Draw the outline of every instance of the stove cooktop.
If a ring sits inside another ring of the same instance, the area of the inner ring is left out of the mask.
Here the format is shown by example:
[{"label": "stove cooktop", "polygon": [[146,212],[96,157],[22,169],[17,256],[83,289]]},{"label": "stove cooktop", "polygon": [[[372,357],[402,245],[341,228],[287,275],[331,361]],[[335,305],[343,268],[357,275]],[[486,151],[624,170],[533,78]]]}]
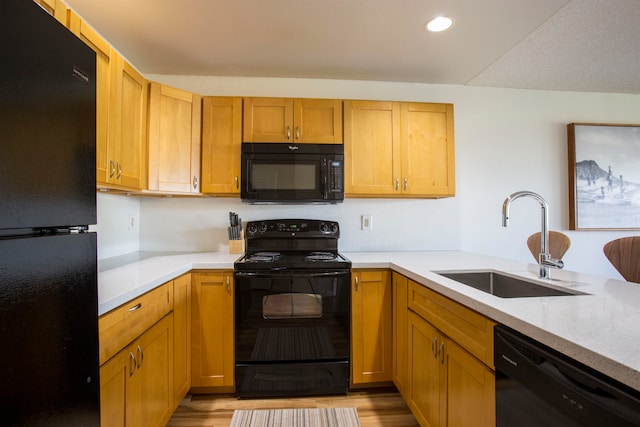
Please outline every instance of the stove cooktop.
[{"label": "stove cooktop", "polygon": [[322,269],[341,269],[350,268],[351,262],[339,253],[335,253],[318,251],[314,251],[307,253],[282,253],[270,251],[247,254],[234,263],[234,268],[237,270],[247,271],[252,270],[271,270],[294,269],[311,269],[315,270]]}]

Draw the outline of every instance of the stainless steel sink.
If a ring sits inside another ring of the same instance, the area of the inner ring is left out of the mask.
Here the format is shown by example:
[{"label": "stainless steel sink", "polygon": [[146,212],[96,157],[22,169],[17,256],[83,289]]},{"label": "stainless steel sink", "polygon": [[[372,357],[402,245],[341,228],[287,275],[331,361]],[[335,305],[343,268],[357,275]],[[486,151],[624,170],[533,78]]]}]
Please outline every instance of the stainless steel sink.
[{"label": "stainless steel sink", "polygon": [[520,278],[491,270],[482,270],[468,271],[447,271],[435,272],[438,274],[463,284],[493,295],[503,298],[511,298],[534,297],[558,296],[586,295],[578,291],[567,289],[561,289],[552,285],[545,284]]}]

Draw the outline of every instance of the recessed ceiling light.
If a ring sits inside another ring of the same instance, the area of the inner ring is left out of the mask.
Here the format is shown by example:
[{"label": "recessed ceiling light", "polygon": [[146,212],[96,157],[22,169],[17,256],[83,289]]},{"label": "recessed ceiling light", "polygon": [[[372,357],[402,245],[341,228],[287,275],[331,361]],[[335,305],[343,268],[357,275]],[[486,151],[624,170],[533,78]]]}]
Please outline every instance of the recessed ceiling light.
[{"label": "recessed ceiling light", "polygon": [[426,29],[432,32],[439,32],[444,31],[448,29],[453,25],[453,20],[450,18],[441,16],[433,19],[426,25]]}]

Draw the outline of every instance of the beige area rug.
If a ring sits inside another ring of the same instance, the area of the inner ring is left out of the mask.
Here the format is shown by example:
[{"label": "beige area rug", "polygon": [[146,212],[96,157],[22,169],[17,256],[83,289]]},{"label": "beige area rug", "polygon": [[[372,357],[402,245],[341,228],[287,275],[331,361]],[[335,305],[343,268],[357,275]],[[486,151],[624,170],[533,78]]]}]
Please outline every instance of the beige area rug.
[{"label": "beige area rug", "polygon": [[310,408],[306,409],[289,409],[267,410],[235,410],[232,419],[230,427],[359,427],[360,425],[356,409],[354,408]]}]

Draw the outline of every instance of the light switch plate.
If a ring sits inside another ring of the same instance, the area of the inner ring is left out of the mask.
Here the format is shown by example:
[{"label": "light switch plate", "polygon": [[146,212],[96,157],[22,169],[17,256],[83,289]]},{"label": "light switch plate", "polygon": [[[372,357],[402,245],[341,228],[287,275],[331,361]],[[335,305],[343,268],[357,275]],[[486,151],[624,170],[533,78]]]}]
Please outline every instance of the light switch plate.
[{"label": "light switch plate", "polygon": [[361,230],[366,231],[372,231],[372,216],[367,214],[361,216]]}]

